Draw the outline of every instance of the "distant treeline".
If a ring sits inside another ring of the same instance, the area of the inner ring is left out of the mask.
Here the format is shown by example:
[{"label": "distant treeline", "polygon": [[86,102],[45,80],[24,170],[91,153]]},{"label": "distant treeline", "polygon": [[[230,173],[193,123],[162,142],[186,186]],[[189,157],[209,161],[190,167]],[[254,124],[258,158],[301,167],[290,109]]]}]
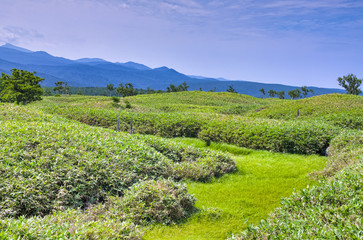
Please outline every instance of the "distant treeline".
[{"label": "distant treeline", "polygon": [[113,84],[108,84],[107,87],[74,87],[68,86],[67,82],[60,82],[55,83],[56,87],[52,88],[53,87],[43,87],[44,92],[43,96],[51,96],[57,94],[83,95],[96,96],[130,96],[144,94],[148,94],[169,92],[173,92],[188,91],[189,86],[184,82],[178,86],[171,84],[167,87],[165,91],[163,90],[155,90],[148,87],[147,89],[142,89],[134,88],[131,83],[126,83],[125,86],[122,82],[116,89]]},{"label": "distant treeline", "polygon": [[[110,96],[110,91],[105,87],[70,87],[69,91],[71,95],[80,95],[99,96]],[[165,91],[160,90],[146,89],[136,89],[137,94],[145,94],[165,92]],[[57,94],[58,93],[54,91],[52,87],[43,87],[45,97],[46,96],[48,96]],[[116,91],[112,91],[114,92],[111,92],[111,96],[119,96],[119,95]]]}]

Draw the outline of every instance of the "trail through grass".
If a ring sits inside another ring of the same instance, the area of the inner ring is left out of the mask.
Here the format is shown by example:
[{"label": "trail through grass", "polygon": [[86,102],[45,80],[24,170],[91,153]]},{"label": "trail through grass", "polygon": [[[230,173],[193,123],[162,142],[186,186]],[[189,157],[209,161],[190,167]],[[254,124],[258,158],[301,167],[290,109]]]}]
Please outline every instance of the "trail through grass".
[{"label": "trail through grass", "polygon": [[[155,226],[144,235],[144,239],[225,239],[233,233],[237,233],[246,228],[249,223],[257,223],[260,219],[264,218],[280,204],[281,197],[287,197],[296,189],[300,189],[314,183],[307,173],[322,169],[326,163],[326,158],[314,155],[308,156],[289,154],[272,153],[265,151],[254,151],[223,144],[212,144],[210,148],[233,153],[238,169],[235,173],[226,175],[209,183],[188,183],[188,191],[196,196],[199,212],[182,224],[171,226]],[[203,143],[197,140],[188,139],[179,141],[184,141],[199,147],[203,147]]]}]

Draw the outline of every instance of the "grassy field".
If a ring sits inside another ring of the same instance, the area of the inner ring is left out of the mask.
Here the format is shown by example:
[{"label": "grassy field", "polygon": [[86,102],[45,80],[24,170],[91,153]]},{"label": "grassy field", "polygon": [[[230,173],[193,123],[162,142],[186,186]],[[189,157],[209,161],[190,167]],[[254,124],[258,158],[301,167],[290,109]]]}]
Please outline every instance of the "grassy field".
[{"label": "grassy field", "polygon": [[[246,228],[251,223],[256,223],[261,219],[267,217],[270,212],[280,205],[280,198],[289,196],[294,190],[303,188],[314,183],[307,175],[313,171],[322,170],[326,164],[326,158],[314,155],[308,156],[290,154],[272,153],[265,151],[258,151],[239,148],[230,145],[222,144],[212,144],[210,148],[222,150],[235,154],[234,158],[236,162],[237,171],[232,174],[227,175],[207,183],[197,183],[191,182],[187,184],[190,193],[194,194],[197,200],[196,206],[200,211],[181,224],[173,226],[155,226],[144,235],[144,239],[225,239],[233,233],[235,234]],[[198,146],[204,146],[200,140],[183,140]]]},{"label": "grassy field", "polygon": [[[142,239],[206,239],[301,239],[318,238],[359,239],[362,230],[362,177],[361,162],[363,158],[363,96],[332,94],[297,100],[259,99],[244,95],[227,93],[181,92],[174,93],[143,95],[121,99],[120,106],[116,106],[110,97],[73,96],[47,97],[42,101],[23,106],[0,102],[0,239]],[[118,117],[122,132],[115,132]],[[137,134],[128,135],[131,123]],[[319,181],[311,179],[308,174],[318,170],[314,175]],[[329,154],[328,158],[319,156]]]}]

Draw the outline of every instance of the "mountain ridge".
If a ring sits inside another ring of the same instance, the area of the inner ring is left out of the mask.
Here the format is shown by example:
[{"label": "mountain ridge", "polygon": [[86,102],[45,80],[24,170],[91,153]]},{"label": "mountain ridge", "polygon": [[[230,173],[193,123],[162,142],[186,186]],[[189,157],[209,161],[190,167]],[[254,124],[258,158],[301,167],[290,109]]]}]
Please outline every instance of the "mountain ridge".
[{"label": "mountain ridge", "polygon": [[[151,68],[145,65],[133,62],[119,63],[110,62],[100,58],[83,58],[75,60],[71,60],[66,58],[53,56],[45,51],[33,51],[10,44],[6,44],[0,47],[0,69],[6,73],[10,73],[11,68],[17,68],[29,71],[36,71],[39,76],[45,78],[42,84],[43,86],[54,87],[54,82],[59,81],[66,81],[70,86],[79,87],[105,87],[110,83],[117,86],[121,83],[131,82],[137,88],[148,88],[165,90],[170,84],[178,85],[185,82],[190,86],[189,90],[217,91],[225,91],[230,85],[239,93],[245,94],[257,97],[261,97],[260,89],[264,88],[266,92],[271,89],[278,91],[285,91],[286,95],[288,91],[300,87],[280,84],[271,84],[248,81],[229,80],[222,78],[217,79],[199,76],[189,76],[179,72],[172,68],[164,66],[156,68]],[[343,93],[343,89],[308,87],[314,90],[316,95],[338,92]]]}]

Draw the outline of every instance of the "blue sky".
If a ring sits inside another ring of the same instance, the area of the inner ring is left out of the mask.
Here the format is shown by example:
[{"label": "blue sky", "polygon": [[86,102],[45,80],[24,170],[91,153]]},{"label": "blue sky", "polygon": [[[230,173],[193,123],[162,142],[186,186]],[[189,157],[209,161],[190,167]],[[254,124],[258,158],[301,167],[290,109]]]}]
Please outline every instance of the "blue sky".
[{"label": "blue sky", "polygon": [[259,1],[245,0],[211,0],[44,0],[1,0],[0,15],[0,44],[7,42],[33,50],[44,50],[53,55],[75,59],[85,57],[97,57],[116,62],[134,61],[153,67],[167,66],[186,74],[270,83],[277,83],[300,86],[339,87],[336,79],[351,72],[363,79],[363,1],[329,0],[314,1],[302,0],[263,0]]}]

